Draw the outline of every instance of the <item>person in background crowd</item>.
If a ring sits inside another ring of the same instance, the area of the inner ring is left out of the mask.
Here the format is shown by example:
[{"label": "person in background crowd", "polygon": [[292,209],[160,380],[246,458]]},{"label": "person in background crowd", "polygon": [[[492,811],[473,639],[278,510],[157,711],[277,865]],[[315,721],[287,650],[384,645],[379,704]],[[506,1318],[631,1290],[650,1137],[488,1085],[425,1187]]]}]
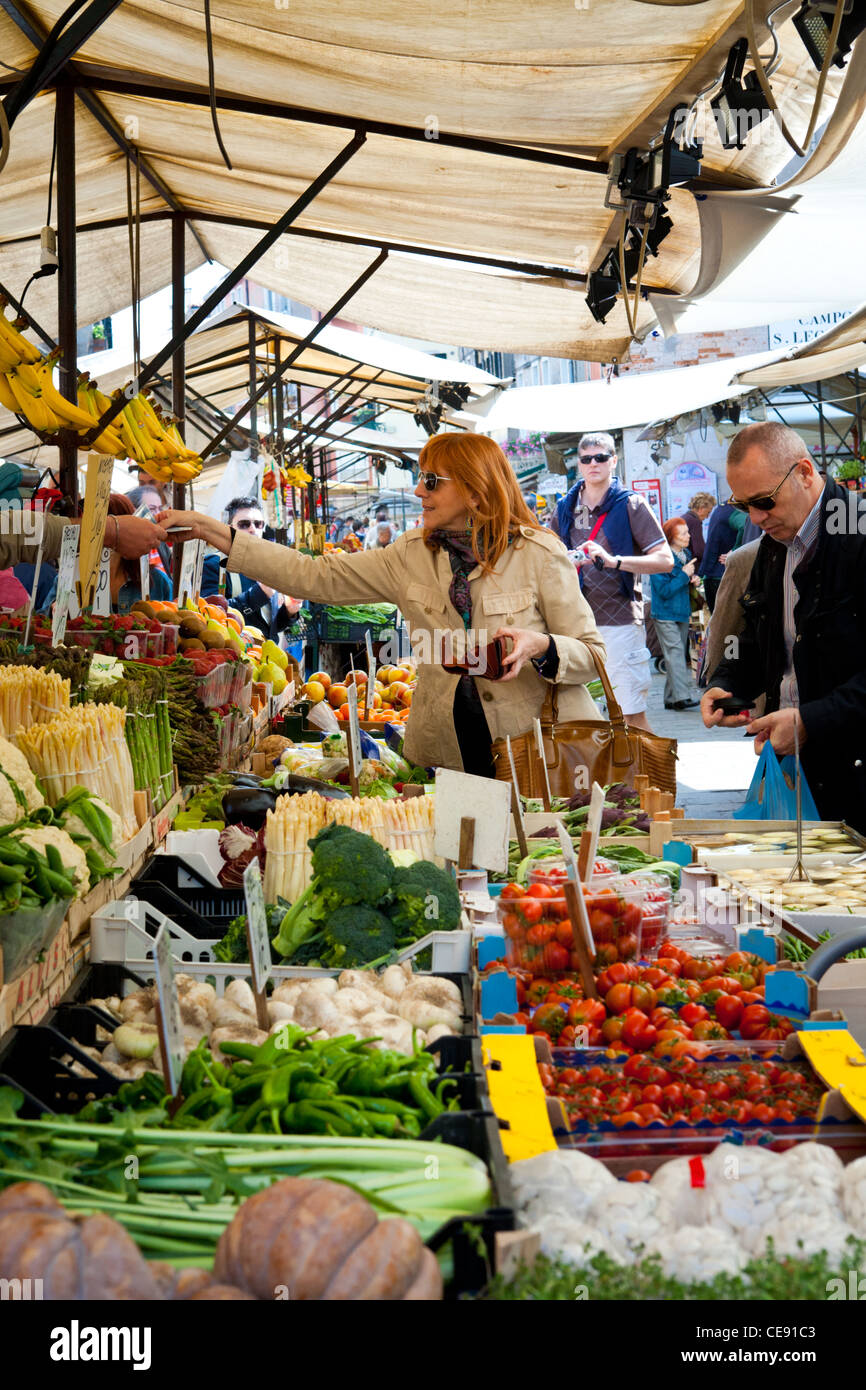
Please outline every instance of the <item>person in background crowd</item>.
[{"label": "person in background crowd", "polygon": [[688,509],[684,513],[682,518],[686,525],[689,533],[689,548],[692,556],[699,565],[703,557],[705,546],[703,524],[709,517],[715,505],[715,499],[710,492],[698,492],[690,499]]},{"label": "person in background crowd", "polygon": [[717,593],[724,573],[724,565],[726,556],[735,546],[738,534],[737,529],[731,522],[735,509],[729,501],[716,507],[710,516],[705,548],[698,572],[704,583],[704,591],[710,613],[713,612]]},{"label": "person in background crowd", "polygon": [[[110,560],[109,579],[112,611],[123,614],[128,612],[132,605],[142,598],[140,579],[140,565],[138,559],[127,559],[114,552]],[[162,568],[151,563],[149,567],[149,596],[159,601],[172,598],[172,586]],[[135,508],[128,495],[111,494],[109,498],[108,517],[133,516]]]},{"label": "person in background crowd", "polygon": [[356,519],[352,516],[345,518],[337,518],[335,525],[335,530],[334,539],[338,542],[348,534],[357,534],[356,528],[357,524]]},{"label": "person in background crowd", "polygon": [[690,588],[700,583],[695,574],[696,562],[688,550],[689,531],[684,517],[674,517],[663,523],[663,532],[673,554],[674,566],[671,572],[650,575],[652,617],[665,662],[665,708],[680,711],[696,708],[700,702],[693,697],[693,688],[688,661],[688,641],[690,610]]},{"label": "person in background crowd", "polygon": [[706,647],[698,683],[706,687],[706,674],[712,674],[729,653],[725,650],[729,639],[737,637],[744,626],[745,616],[741,600],[747,590],[750,576],[758,551],[758,541],[750,541],[730,552],[716,597],[715,607],[706,632]]},{"label": "person in background crowd", "polygon": [[585,434],[578,443],[579,480],[558,505],[550,528],[572,552],[582,550],[579,570],[580,586],[592,610],[607,651],[607,669],[617,698],[629,724],[649,730],[645,704],[651,681],[650,656],[646,643],[640,576],[665,573],[673,570],[673,557],[658,520],[645,499],[625,488],[616,476],[617,457],[614,439],[607,433]]},{"label": "person in background crowd", "polygon": [[[555,684],[561,721],[594,718],[598,712],[585,686],[597,676],[593,653],[604,659],[604,648],[571,560],[560,541],[539,526],[525,505],[512,469],[500,447],[486,436],[447,432],[430,438],[420,453],[420,478],[415,491],[424,515],[421,529],[410,528],[382,550],[314,558],[286,548],[267,544],[194,512],[166,512],[163,524],[189,527],[188,535],[203,537],[229,554],[229,567],[252,569],[272,582],[321,603],[386,602],[399,606],[422,658],[405,739],[406,758],[422,766],[437,765],[491,777],[495,774],[492,740],[530,733],[551,686]],[[443,630],[470,633],[473,646],[482,649],[498,636],[506,641],[505,673],[495,681],[445,670],[442,664]]]},{"label": "person in background crowd", "polygon": [[368,528],[364,544],[364,549],[380,548],[378,544],[379,536],[379,528],[384,525],[391,526],[391,521],[387,505],[381,505],[376,509],[373,523]]},{"label": "person in background crowd", "polygon": [[[50,606],[56,591],[57,567],[43,561],[40,567],[34,606],[34,612],[42,613]],[[36,565],[25,560],[13,566],[13,574],[27,591],[28,599],[31,594],[36,570]]]},{"label": "person in background crowd", "polygon": [[166,484],[154,478],[145,471],[140,469],[138,472],[138,486],[147,491],[155,491],[160,499],[161,507],[165,507],[170,499]]},{"label": "person in background crowd", "polygon": [[[264,537],[265,517],[260,501],[251,496],[233,498],[224,510],[227,523],[235,529],[260,539]],[[221,557],[217,551],[205,556],[202,574],[202,596],[220,593],[220,581]],[[256,582],[247,576],[225,573],[225,596],[231,606]]]},{"label": "person in background crowd", "polygon": [[[133,504],[134,511],[146,506],[152,518],[156,517],[165,505],[161,492],[156,484],[151,478],[147,483],[132,489],[125,494]],[[170,547],[164,544],[156,547],[151,561],[162,568],[167,577],[171,577],[172,560]]]},{"label": "person in background crowd", "polygon": [[[745,726],[759,752],[768,740],[780,757],[800,749],[803,769],[822,819],[843,820],[861,832],[866,831],[866,544],[866,501],[856,499],[851,517],[847,492],[831,479],[824,484],[800,435],[779,422],[746,426],[733,440],[728,451],[727,477],[737,503],[763,531],[742,601],[743,627],[731,640],[722,632],[723,654],[701,703],[705,726]],[[753,708],[731,716],[716,708],[716,701],[732,696],[749,703]],[[755,719],[753,704],[763,694],[766,713]]]},{"label": "person in background crowd", "polygon": [[396,538],[396,528],[389,522],[379,522],[372,528],[370,534],[374,536],[374,540],[370,544],[368,536],[368,542],[365,546],[366,549],[383,549],[392,543]]}]

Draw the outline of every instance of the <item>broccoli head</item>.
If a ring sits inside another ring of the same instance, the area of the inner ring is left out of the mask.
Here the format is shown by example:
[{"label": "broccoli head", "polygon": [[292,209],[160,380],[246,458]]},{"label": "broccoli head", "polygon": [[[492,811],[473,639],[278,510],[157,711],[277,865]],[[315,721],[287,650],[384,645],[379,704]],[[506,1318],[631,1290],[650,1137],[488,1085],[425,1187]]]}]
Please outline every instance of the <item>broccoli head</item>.
[{"label": "broccoli head", "polygon": [[394,925],[385,915],[366,904],[339,907],[329,917],[323,930],[324,944],[320,953],[323,963],[329,967],[350,968],[368,964],[390,954],[395,949],[396,937]]},{"label": "broccoli head", "polygon": [[394,870],[387,852],[371,837],[345,826],[331,823],[326,826],[308,842],[312,850],[313,888],[321,909],[333,911],[347,904],[363,903],[375,905],[388,895]]},{"label": "broccoli head", "polygon": [[453,875],[429,861],[420,860],[408,866],[396,869],[393,876],[392,891],[394,901],[389,913],[399,938],[408,937],[417,940],[431,931],[449,931],[459,927],[461,911],[459,893]]}]

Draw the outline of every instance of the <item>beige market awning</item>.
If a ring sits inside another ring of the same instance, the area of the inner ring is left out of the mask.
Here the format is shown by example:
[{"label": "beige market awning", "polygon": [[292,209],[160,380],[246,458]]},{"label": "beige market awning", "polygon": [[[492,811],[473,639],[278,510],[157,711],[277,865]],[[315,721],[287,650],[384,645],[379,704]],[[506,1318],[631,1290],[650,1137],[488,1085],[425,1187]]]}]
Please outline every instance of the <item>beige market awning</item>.
[{"label": "beige market awning", "polygon": [[[347,308],[345,316],[392,332],[452,342],[601,360],[624,355],[631,337],[620,305],[602,327],[590,317],[576,272],[590,271],[617,237],[618,216],[605,206],[608,158],[657,136],[675,102],[690,101],[723,66],[730,44],[744,32],[742,0],[709,0],[689,5],[597,0],[584,7],[553,0],[506,0],[471,6],[457,0],[422,7],[397,0],[251,5],[240,0],[212,0],[213,55],[220,127],[233,169],[222,164],[207,106],[207,51],[203,0],[124,0],[76,55],[75,76],[87,89],[77,101],[78,223],[105,229],[79,237],[79,323],[87,324],[129,302],[125,228],[115,225],[126,213],[125,139],[146,160],[142,191],[141,214],[160,218],[176,206],[188,213],[201,242],[188,238],[188,260],[231,258],[257,234],[237,221],[269,225],[303,192],[360,125],[368,136],[362,148],[305,209],[284,241],[286,260],[257,267],[254,277],[321,309],[346,290],[367,247],[325,240],[333,236],[402,246]],[[48,93],[30,105],[12,127],[12,154],[1,176],[0,280],[19,293],[38,257],[37,236],[45,218],[54,102]],[[647,266],[647,288],[679,293],[693,283],[701,244],[692,193],[674,189],[669,208],[675,227]],[[749,188],[766,185],[787,160],[787,150],[766,125],[743,151],[723,151],[713,127],[707,132],[702,180]],[[66,8],[64,0],[4,1],[0,22],[0,51],[10,68],[27,69],[36,46],[22,29],[31,18],[43,35]],[[793,123],[810,103],[817,75],[788,20],[794,2],[781,13],[782,64],[773,80],[781,105]],[[167,237],[159,222],[142,224],[142,293],[168,280]],[[52,283],[33,284],[27,305],[52,330]],[[404,248],[430,249],[491,262],[431,261]],[[646,303],[638,315],[641,332],[653,321]],[[777,0],[756,0],[759,22]],[[828,91],[831,102],[841,80],[834,69]]]}]

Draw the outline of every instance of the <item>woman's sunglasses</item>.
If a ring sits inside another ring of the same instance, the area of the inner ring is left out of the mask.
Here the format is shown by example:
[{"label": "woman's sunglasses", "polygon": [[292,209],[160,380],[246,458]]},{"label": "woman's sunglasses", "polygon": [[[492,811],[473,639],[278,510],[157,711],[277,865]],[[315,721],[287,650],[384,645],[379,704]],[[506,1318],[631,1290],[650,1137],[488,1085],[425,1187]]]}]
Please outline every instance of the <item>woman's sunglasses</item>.
[{"label": "woman's sunglasses", "polygon": [[597,453],[595,454],[589,454],[579,455],[579,463],[584,464],[588,464],[592,462],[601,463],[607,462],[612,456],[608,453]]},{"label": "woman's sunglasses", "polygon": [[799,466],[799,460],[793,464],[784,477],[773,491],[767,495],[750,498],[741,501],[731,497],[730,501],[736,510],[748,513],[752,509],[768,512],[774,510],[776,503],[776,495],[790,475]]},{"label": "woman's sunglasses", "polygon": [[451,481],[451,479],[431,472],[420,472],[418,481],[422,482],[425,488],[429,492],[434,492],[439,481]]}]

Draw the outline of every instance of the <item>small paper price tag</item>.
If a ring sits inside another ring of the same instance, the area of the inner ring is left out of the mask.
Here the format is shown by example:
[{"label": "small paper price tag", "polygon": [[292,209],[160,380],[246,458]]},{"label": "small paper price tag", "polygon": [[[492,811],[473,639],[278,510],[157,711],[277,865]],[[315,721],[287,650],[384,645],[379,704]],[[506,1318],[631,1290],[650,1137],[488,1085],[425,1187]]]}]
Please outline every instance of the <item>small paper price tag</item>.
[{"label": "small paper price tag", "polygon": [[261,873],[258,860],[254,859],[244,870],[243,881],[247,912],[248,930],[250,943],[250,962],[254,989],[262,994],[272,973],[272,965],[269,934]]},{"label": "small paper price tag", "polygon": [[68,611],[75,581],[75,567],[79,538],[79,526],[68,525],[63,527],[58,568],[57,595],[55,600],[52,623],[52,645],[56,646],[62,643],[65,634]]},{"label": "small paper price tag", "polygon": [[158,932],[154,942],[154,959],[159,1006],[159,1022],[160,1042],[166,1086],[172,1096],[178,1095],[185,1058],[183,1024],[176,985],[174,962],[171,949],[171,941],[164,922]]},{"label": "small paper price tag", "polygon": [[354,683],[348,688],[348,702],[349,712],[347,736],[347,742],[350,748],[350,755],[355,775],[359,773],[362,758],[358,710],[357,687]]},{"label": "small paper price tag", "polygon": [[139,582],[140,591],[142,600],[146,600],[149,598],[150,580],[150,569],[149,556],[145,554],[140,557],[139,564],[140,569]]},{"label": "small paper price tag", "polygon": [[29,644],[32,618],[38,589],[38,585],[43,557],[43,545],[40,540],[35,564],[30,596],[28,603],[27,617],[21,646],[26,650]]},{"label": "small paper price tag", "polygon": [[566,871],[569,880],[577,886],[579,882],[578,864],[571,838],[564,825],[560,824],[556,827],[564,858]]},{"label": "small paper price tag", "polygon": [[195,555],[195,568],[193,578],[193,584],[192,597],[197,598],[200,596],[204,561],[206,545],[204,541],[200,539],[192,543],[196,546]]},{"label": "small paper price tag", "polygon": [[110,568],[111,550],[103,547],[97,578],[92,607],[93,614],[97,616],[109,616],[111,611],[110,576]]},{"label": "small paper price tag", "polygon": [[587,862],[584,873],[585,881],[589,880],[593,874],[601,829],[605,797],[603,788],[598,784],[594,782],[592,786],[590,805],[587,817],[586,829],[588,836]]},{"label": "small paper price tag", "polygon": [[541,767],[543,771],[544,787],[542,798],[543,809],[548,812],[551,808],[551,791],[540,719],[536,718],[534,722],[534,730],[537,756]]},{"label": "small paper price tag", "polygon": [[376,660],[369,631],[365,635],[367,662],[367,673],[368,679],[365,694],[365,719],[368,717],[375,688],[376,666]]}]

